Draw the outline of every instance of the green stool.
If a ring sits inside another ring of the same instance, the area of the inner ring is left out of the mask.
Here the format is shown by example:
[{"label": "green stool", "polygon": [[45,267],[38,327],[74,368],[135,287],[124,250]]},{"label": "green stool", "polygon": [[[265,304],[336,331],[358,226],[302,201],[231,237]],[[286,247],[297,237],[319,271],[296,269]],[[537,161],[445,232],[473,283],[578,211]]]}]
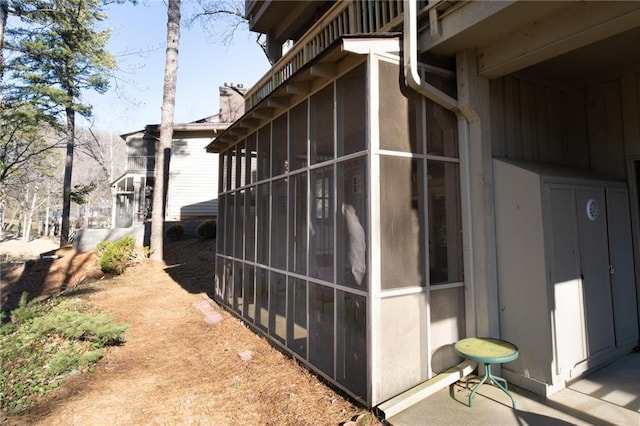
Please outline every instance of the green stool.
[{"label": "green stool", "polygon": [[513,344],[499,339],[489,338],[472,337],[458,341],[454,346],[456,353],[465,358],[485,365],[485,373],[480,382],[474,388],[469,396],[469,408],[472,403],[472,398],[479,387],[489,379],[509,396],[513,404],[513,409],[517,408],[514,398],[508,390],[508,386],[506,380],[491,373],[491,364],[497,364],[509,362],[515,360],[519,355],[517,347]]}]

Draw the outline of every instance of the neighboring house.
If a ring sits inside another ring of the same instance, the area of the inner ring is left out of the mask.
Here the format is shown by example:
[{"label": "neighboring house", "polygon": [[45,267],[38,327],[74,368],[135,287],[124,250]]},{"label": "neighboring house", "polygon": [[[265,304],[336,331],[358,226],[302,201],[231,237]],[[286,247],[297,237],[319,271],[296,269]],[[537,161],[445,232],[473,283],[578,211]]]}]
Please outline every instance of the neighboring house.
[{"label": "neighboring house", "polygon": [[308,367],[367,406],[377,406],[460,363],[451,345],[465,336],[497,336],[519,345],[520,358],[502,367],[502,374],[512,383],[547,396],[565,386],[566,382],[624,355],[638,346],[638,321],[640,130],[640,2],[356,1],[322,2],[246,1],[246,13],[252,29],[268,34],[268,51],[278,60],[278,44],[293,38],[296,43],[246,95],[246,113],[207,147],[221,157],[215,299]]},{"label": "neighboring house", "polygon": [[[220,100],[220,110],[218,114],[186,124],[174,124],[165,203],[165,221],[181,221],[211,219],[217,217],[218,205],[217,199],[218,183],[218,157],[207,153],[205,147],[223,130],[243,114],[245,89],[240,85],[226,84],[219,88]],[[112,224],[114,228],[126,228],[140,224],[150,220],[155,174],[156,153],[159,137],[160,125],[147,125],[145,129],[120,135],[125,141],[127,150],[126,171],[112,183],[114,203]]]}]

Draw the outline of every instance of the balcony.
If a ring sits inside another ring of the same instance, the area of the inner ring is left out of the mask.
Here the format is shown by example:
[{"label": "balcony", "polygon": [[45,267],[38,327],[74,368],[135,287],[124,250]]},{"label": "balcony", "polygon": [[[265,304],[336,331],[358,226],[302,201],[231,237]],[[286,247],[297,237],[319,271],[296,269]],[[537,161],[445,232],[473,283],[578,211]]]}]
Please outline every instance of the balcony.
[{"label": "balcony", "polygon": [[154,172],[155,168],[155,156],[127,156],[127,163],[126,172]]},{"label": "balcony", "polygon": [[[275,90],[280,85],[306,64],[322,52],[342,35],[387,33],[401,30],[403,19],[403,0],[371,1],[338,1],[321,17],[309,29],[283,57],[272,67],[270,71],[249,90],[245,97],[245,111],[249,110]],[[457,2],[450,0],[418,0],[419,16],[429,15],[429,22],[437,22],[437,18]]]}]

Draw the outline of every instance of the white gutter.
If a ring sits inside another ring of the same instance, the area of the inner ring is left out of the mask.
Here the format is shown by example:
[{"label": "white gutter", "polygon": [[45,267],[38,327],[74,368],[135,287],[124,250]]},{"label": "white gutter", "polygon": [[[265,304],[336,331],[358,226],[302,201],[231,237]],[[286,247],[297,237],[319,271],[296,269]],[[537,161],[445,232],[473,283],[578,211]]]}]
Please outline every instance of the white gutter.
[{"label": "white gutter", "polygon": [[[417,0],[404,0],[403,44],[404,72],[406,85],[420,94],[456,114],[458,121],[458,128],[461,189],[461,200],[463,235],[466,317],[472,317],[472,321],[467,321],[467,335],[476,335],[475,287],[474,280],[473,242],[471,204],[470,149],[470,136],[469,123],[479,123],[479,115],[470,103],[469,96],[462,96],[464,101],[460,102],[422,79],[418,71],[418,61]],[[424,383],[433,383],[436,388],[443,388],[449,385],[446,381],[437,380],[438,376]],[[437,25],[437,20],[432,20],[431,25]],[[426,341],[430,341],[429,335]]]}]

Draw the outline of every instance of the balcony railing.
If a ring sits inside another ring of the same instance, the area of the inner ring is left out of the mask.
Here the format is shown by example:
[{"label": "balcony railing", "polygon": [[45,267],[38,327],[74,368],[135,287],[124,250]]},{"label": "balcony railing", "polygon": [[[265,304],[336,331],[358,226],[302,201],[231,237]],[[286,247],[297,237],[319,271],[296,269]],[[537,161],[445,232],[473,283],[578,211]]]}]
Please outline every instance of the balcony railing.
[{"label": "balcony railing", "polygon": [[127,156],[127,171],[155,171],[155,156]]},{"label": "balcony railing", "polygon": [[[307,33],[272,67],[270,71],[249,90],[245,97],[245,111],[249,110],[272,92],[292,75],[324,50],[342,35],[355,34],[369,34],[382,33],[397,30],[402,23],[403,7],[403,0],[379,0],[377,1],[339,1],[309,29]],[[449,7],[455,1],[449,0],[420,0],[418,6],[421,13],[430,11],[430,19],[440,11]]]}]

